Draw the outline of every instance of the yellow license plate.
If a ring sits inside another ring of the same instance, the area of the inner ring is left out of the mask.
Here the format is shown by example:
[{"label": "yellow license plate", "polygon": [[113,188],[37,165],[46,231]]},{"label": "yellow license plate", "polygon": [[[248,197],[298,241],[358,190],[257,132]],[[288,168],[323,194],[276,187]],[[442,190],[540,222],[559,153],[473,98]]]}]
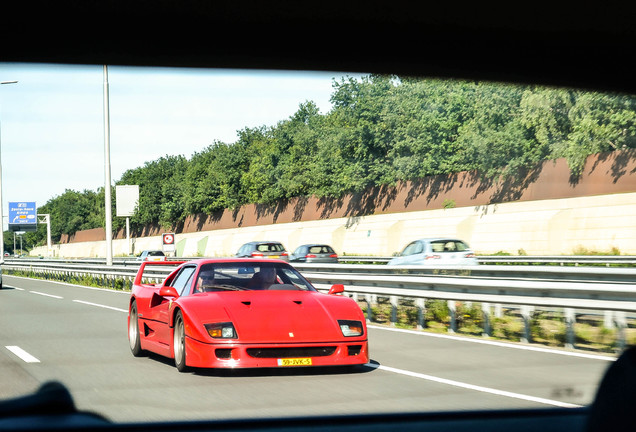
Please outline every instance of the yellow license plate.
[{"label": "yellow license plate", "polygon": [[312,364],[312,359],[310,358],[288,358],[286,359],[278,359],[278,366],[311,366]]},{"label": "yellow license plate", "polygon": [[269,257],[269,258],[276,259],[280,258],[279,257],[278,255],[272,255],[270,256]]}]

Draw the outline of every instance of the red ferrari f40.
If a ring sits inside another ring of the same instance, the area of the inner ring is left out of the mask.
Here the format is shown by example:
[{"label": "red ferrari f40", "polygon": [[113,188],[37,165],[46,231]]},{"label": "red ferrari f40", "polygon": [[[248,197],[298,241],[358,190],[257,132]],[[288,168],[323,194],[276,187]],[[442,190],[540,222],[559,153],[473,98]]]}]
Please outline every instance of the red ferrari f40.
[{"label": "red ferrari f40", "polygon": [[150,270],[152,266],[172,264],[168,262],[145,262],[141,264],[132,288],[128,319],[128,336],[132,353],[136,357],[148,351],[173,359],[178,370],[183,372],[189,368],[239,368],[360,365],[369,362],[367,331],[365,317],[355,301],[341,294],[345,288],[339,284],[333,285],[328,293],[321,293],[291,265],[279,260],[231,259],[201,259],[182,263],[159,284],[142,283],[145,270]]}]

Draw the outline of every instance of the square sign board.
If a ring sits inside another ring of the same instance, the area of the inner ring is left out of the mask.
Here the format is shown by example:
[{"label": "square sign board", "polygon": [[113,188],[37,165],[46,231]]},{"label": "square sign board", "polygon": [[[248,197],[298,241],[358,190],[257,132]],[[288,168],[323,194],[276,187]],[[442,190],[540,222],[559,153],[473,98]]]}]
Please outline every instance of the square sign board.
[{"label": "square sign board", "polygon": [[10,231],[36,231],[37,227],[37,208],[35,202],[9,202],[9,216],[8,227]]},{"label": "square sign board", "polygon": [[129,217],[133,216],[138,205],[139,195],[139,185],[116,185],[116,217]]}]

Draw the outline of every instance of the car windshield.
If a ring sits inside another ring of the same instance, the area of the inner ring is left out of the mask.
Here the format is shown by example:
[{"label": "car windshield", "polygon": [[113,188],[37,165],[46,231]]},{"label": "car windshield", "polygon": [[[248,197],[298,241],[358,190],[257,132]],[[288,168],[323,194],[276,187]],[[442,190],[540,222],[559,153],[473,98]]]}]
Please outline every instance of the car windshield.
[{"label": "car windshield", "polygon": [[407,256],[415,254],[421,253],[425,250],[421,242],[413,242],[405,247],[401,254],[403,256]]},{"label": "car windshield", "polygon": [[259,244],[256,246],[256,250],[260,252],[281,252],[285,251],[285,250],[282,244],[276,243],[267,243],[263,244]]},{"label": "car windshield", "polygon": [[329,254],[334,253],[333,249],[329,246],[323,245],[316,245],[318,246],[313,246],[309,247],[308,252],[311,254]]},{"label": "car windshield", "polygon": [[200,267],[198,280],[194,292],[204,292],[231,290],[259,290],[278,291],[287,290],[316,291],[314,287],[297,271],[293,267],[269,263],[254,264],[250,263],[216,263],[212,264],[205,264]]}]

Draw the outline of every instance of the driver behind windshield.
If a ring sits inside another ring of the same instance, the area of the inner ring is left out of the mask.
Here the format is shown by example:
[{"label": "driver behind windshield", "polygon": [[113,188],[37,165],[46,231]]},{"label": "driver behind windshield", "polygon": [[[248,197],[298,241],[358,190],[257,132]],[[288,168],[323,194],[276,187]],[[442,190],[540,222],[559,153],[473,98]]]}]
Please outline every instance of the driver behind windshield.
[{"label": "driver behind windshield", "polygon": [[214,287],[215,281],[214,270],[210,271],[201,271],[198,276],[196,285],[195,289],[195,293],[205,292],[212,289]]},{"label": "driver behind windshield", "polygon": [[277,283],[276,269],[273,267],[262,267],[259,272],[255,273],[248,285],[248,288],[254,290],[266,290],[273,284]]}]

